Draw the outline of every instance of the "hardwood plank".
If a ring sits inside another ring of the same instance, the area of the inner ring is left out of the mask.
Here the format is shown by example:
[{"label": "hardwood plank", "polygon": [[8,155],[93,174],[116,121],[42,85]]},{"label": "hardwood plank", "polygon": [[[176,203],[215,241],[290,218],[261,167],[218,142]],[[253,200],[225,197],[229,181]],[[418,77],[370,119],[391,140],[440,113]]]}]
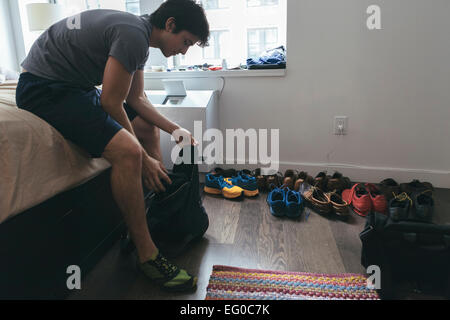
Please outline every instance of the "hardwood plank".
[{"label": "hardwood plank", "polygon": [[235,248],[230,262],[236,267],[251,268],[257,268],[259,263],[258,247],[257,246],[259,239],[258,235],[262,220],[259,210],[260,206],[258,201],[248,201],[248,198],[241,202],[241,209],[239,215],[238,227],[237,228],[234,239],[234,244]]},{"label": "hardwood plank", "polygon": [[354,273],[365,274],[366,271],[363,267],[360,262],[362,245],[359,236],[360,232],[363,230],[365,222],[365,218],[357,216],[352,213],[345,222],[337,219],[330,219],[329,222],[331,230],[341,257],[341,259],[345,268],[345,272],[350,273]]},{"label": "hardwood plank", "polygon": [[304,216],[300,222],[294,223],[290,221],[286,221],[284,225],[287,248],[288,266],[292,271],[298,271],[316,273],[342,273],[346,271],[330,227],[329,221],[324,217],[312,211],[306,221]]},{"label": "hardwood plank", "polygon": [[270,214],[269,208],[265,200],[266,196],[262,195],[259,199],[257,208],[258,210],[257,214],[261,215],[261,219],[259,231],[256,235],[258,236],[258,240],[256,244],[258,257],[258,268],[273,270],[278,270],[282,271],[286,270],[288,258],[287,258],[283,224],[283,220],[275,217]]},{"label": "hardwood plank", "polygon": [[210,239],[211,243],[226,244],[230,244],[234,243],[235,234],[238,226],[239,216],[241,209],[241,201],[229,200],[222,198],[222,197],[206,195],[204,199],[203,204],[210,220],[210,225],[207,234]]}]

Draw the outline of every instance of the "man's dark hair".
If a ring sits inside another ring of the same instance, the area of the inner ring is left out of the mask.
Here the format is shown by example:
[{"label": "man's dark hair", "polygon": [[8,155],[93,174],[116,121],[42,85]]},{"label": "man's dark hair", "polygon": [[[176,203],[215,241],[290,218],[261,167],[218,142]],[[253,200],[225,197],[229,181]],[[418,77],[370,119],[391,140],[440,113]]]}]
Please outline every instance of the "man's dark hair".
[{"label": "man's dark hair", "polygon": [[201,4],[197,4],[194,0],[166,0],[157,10],[150,15],[149,20],[151,25],[159,29],[165,29],[165,25],[167,20],[172,17],[175,19],[176,28],[173,33],[178,33],[184,30],[191,33],[199,38],[199,46],[203,47],[208,45],[208,39],[210,34],[209,29],[209,24],[207,20],[205,12]]}]

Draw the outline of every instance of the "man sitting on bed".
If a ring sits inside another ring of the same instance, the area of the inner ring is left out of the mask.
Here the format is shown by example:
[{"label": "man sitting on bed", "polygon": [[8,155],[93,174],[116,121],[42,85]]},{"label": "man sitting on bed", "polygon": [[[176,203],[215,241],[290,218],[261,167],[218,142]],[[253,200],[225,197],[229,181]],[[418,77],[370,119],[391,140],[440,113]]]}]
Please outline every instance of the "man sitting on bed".
[{"label": "man sitting on bed", "polygon": [[[161,179],[171,183],[162,162],[159,129],[172,134],[179,144],[182,136],[187,137],[194,143],[191,133],[161,115],[148,100],[144,92],[144,76],[143,69],[148,57],[149,47],[159,48],[166,57],[186,53],[193,44],[206,45],[209,35],[209,27],[203,8],[191,0],[167,0],[151,15],[136,16],[125,12],[110,10],[94,10],[82,12],[77,18],[78,22],[73,25],[74,17],[65,19],[55,24],[45,31],[33,45],[22,65],[23,69],[17,88],[16,101],[19,107],[33,113],[48,122],[66,138],[88,151],[92,157],[104,157],[112,164],[111,183],[114,199],[123,213],[132,239],[136,246],[141,269],[147,276],[167,289],[177,291],[190,290],[196,287],[197,278],[169,262],[161,255],[153,242],[147,226],[142,188],[142,177],[147,187],[157,192],[165,191]],[[94,87],[103,84],[101,91]]]}]

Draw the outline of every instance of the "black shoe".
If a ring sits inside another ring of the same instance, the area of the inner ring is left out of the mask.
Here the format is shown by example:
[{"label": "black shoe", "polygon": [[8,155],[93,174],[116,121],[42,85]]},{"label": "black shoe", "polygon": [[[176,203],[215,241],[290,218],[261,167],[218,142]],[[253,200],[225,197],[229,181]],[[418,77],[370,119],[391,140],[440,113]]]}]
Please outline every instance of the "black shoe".
[{"label": "black shoe", "polygon": [[397,195],[389,201],[388,208],[390,220],[391,219],[394,221],[407,220],[409,216],[409,213],[413,205],[413,201],[405,191],[403,194]]},{"label": "black shoe", "polygon": [[434,199],[433,199],[431,190],[427,190],[421,193],[417,193],[413,196],[414,200],[414,205],[415,209],[414,216],[415,219],[427,222],[431,222],[433,214],[434,208]]},{"label": "black shoe", "polygon": [[406,192],[409,196],[429,190],[434,191],[434,189],[431,183],[427,182],[421,182],[418,180],[413,180],[412,182],[408,183],[404,183],[400,184],[400,191],[402,192]]},{"label": "black shoe", "polygon": [[394,198],[394,194],[396,195],[401,193],[399,184],[393,179],[391,177],[380,182],[378,186],[381,191],[385,196],[388,201]]},{"label": "black shoe", "polygon": [[221,176],[225,178],[231,178],[237,176],[237,171],[234,169],[223,169],[219,167],[216,167],[211,173],[212,175],[217,176]]}]

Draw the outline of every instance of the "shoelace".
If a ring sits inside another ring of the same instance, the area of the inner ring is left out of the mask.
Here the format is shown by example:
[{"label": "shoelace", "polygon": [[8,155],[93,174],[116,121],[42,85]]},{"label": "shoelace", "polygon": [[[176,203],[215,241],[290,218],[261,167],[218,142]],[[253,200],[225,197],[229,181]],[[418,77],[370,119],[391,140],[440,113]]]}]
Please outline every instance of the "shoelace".
[{"label": "shoelace", "polygon": [[411,198],[410,198],[406,192],[400,193],[402,194],[397,195],[393,192],[394,197],[397,201],[401,202],[409,200],[410,201],[410,205],[413,206],[413,202]]},{"label": "shoelace", "polygon": [[427,189],[429,190],[426,190],[420,193],[419,195],[422,195],[426,193],[431,193],[431,195],[433,191],[431,189]]},{"label": "shoelace", "polygon": [[217,179],[219,179],[219,184],[222,188],[227,187],[233,187],[233,185],[226,180],[225,179],[223,176],[221,176]]},{"label": "shoelace", "polygon": [[171,264],[167,259],[160,254],[159,253],[157,259],[153,261],[154,265],[157,267],[160,272],[164,274],[167,278],[171,279],[175,276],[178,269],[175,265]]}]

